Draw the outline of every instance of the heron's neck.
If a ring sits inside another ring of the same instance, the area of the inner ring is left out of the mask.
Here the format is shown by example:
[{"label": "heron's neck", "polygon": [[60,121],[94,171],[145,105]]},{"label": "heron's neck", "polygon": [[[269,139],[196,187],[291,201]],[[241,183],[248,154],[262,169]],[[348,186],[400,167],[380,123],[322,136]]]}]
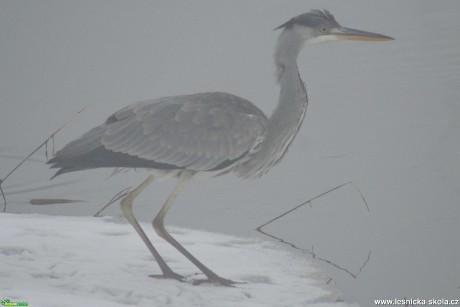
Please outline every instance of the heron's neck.
[{"label": "heron's neck", "polygon": [[303,46],[303,39],[300,37],[301,33],[294,30],[284,30],[279,36],[274,54],[274,59],[276,67],[276,74],[277,80],[280,85],[280,92],[278,104],[270,118],[268,125],[278,129],[276,133],[291,131],[292,127],[297,127],[301,124],[307,104],[307,95],[305,85],[299,74],[297,63],[298,56]]},{"label": "heron's neck", "polygon": [[[248,166],[243,168],[239,171],[241,176],[253,178],[264,174],[280,161],[290,145],[302,123],[305,113],[307,105],[307,98],[305,86],[299,74],[297,63],[297,57],[302,47],[301,43],[302,39],[296,35],[301,35],[291,30],[284,30],[278,38],[274,56],[277,78],[280,85],[280,94],[278,104],[268,121],[265,136],[263,141],[260,145],[260,150],[254,154],[254,158],[247,162]],[[244,169],[250,169],[251,172],[246,173]]]},{"label": "heron's neck", "polygon": [[275,49],[274,55],[274,59],[276,67],[276,73],[277,81],[280,82],[282,78],[292,73],[298,72],[297,65],[297,59],[300,52],[303,46],[303,41],[301,32],[294,28],[287,30],[283,30],[283,31],[278,38]]},{"label": "heron's neck", "polygon": [[280,92],[278,104],[268,122],[266,139],[273,140],[265,145],[274,153],[277,153],[275,164],[282,157],[288,148],[295,136],[303,121],[308,101],[305,85],[299,74],[297,63],[298,56],[303,46],[303,39],[299,36],[302,34],[294,29],[282,31],[278,39],[274,55],[276,69],[277,79],[280,85]]}]

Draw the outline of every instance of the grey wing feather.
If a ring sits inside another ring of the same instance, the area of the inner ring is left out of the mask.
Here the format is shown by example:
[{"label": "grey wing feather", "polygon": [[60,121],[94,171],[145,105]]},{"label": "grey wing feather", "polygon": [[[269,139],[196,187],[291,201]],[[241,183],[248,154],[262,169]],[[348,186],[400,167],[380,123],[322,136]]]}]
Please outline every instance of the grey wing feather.
[{"label": "grey wing feather", "polygon": [[224,163],[237,160],[251,152],[264,135],[267,120],[264,114],[250,102],[242,98],[224,93],[202,93],[200,94],[161,98],[156,100],[140,102],[121,110],[110,117],[105,124],[105,131],[100,141],[106,149],[114,152],[126,154],[147,160],[183,168],[199,171],[215,169]]},{"label": "grey wing feather", "polygon": [[80,138],[69,143],[62,149],[56,153],[56,157],[49,161],[53,164],[53,160],[59,159],[63,158],[67,160],[72,160],[79,159],[79,157],[83,156],[92,152],[101,146],[100,140],[106,130],[105,125],[100,125],[90,130],[80,137]]}]

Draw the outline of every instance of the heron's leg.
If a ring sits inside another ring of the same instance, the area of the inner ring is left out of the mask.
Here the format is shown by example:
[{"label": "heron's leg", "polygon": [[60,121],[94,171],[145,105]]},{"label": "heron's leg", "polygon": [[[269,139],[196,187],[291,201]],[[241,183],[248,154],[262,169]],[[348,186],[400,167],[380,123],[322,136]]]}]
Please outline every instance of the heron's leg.
[{"label": "heron's leg", "polygon": [[171,278],[179,280],[183,280],[183,276],[180,275],[172,271],[172,270],[166,263],[154,247],[139,224],[134,215],[132,209],[133,202],[136,197],[153,181],[154,177],[153,175],[150,175],[144,182],[135,189],[129,193],[126,197],[121,200],[121,208],[123,213],[125,217],[134,228],[141,238],[161,268],[163,275],[159,277],[167,278]]},{"label": "heron's leg", "polygon": [[154,229],[160,237],[164,238],[168,242],[173,246],[188,259],[199,269],[205,274],[208,279],[203,281],[196,282],[196,284],[203,282],[208,282],[215,283],[223,285],[228,286],[235,284],[235,282],[221,277],[216,274],[204,265],[198,260],[179,243],[168,233],[164,226],[164,219],[166,215],[172,204],[183,188],[191,179],[193,177],[193,173],[187,172],[182,172],[179,178],[179,182],[174,189],[155,218],[152,223]]}]

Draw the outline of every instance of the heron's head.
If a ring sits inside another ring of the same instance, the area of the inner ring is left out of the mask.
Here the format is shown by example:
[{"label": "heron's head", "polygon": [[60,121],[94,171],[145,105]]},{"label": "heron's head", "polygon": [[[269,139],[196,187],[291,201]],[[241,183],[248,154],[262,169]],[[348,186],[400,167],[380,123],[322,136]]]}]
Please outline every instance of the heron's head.
[{"label": "heron's head", "polygon": [[286,32],[287,31],[295,32],[302,37],[304,43],[315,43],[331,41],[346,40],[373,41],[383,41],[392,40],[395,38],[379,34],[368,32],[342,27],[328,10],[312,10],[312,11],[295,17],[286,22],[275,29],[282,29]]}]

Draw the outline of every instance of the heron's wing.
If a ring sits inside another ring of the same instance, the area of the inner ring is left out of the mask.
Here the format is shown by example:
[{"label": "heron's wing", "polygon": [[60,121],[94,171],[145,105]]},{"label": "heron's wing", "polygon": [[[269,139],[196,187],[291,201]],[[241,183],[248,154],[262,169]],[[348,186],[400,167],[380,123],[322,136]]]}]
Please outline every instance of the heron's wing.
[{"label": "heron's wing", "polygon": [[141,102],[123,109],[109,117],[106,123],[106,130],[101,140],[104,147],[109,150],[137,157],[143,159],[198,171],[220,169],[243,157],[248,153],[257,150],[257,146],[263,139],[267,120],[264,114],[250,102],[239,97],[224,93],[202,93],[193,95],[169,97],[150,101]]}]

